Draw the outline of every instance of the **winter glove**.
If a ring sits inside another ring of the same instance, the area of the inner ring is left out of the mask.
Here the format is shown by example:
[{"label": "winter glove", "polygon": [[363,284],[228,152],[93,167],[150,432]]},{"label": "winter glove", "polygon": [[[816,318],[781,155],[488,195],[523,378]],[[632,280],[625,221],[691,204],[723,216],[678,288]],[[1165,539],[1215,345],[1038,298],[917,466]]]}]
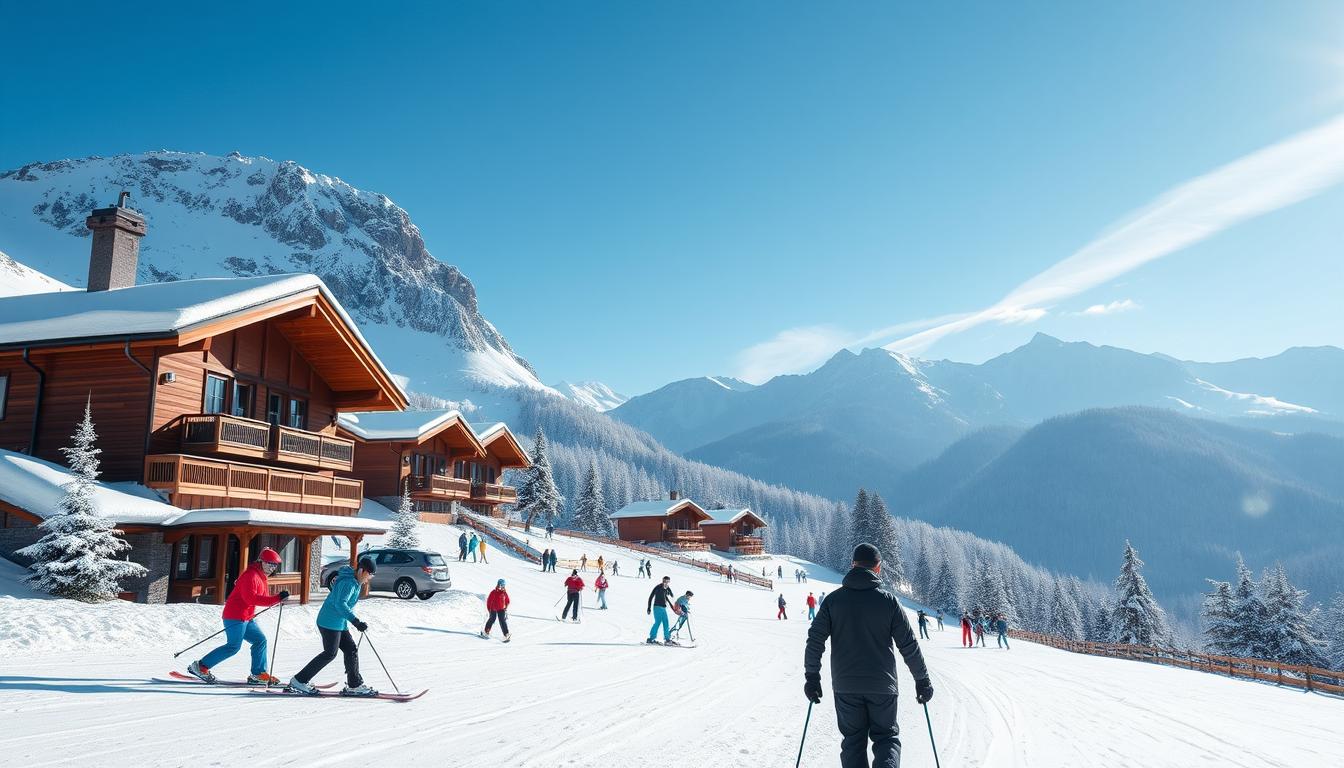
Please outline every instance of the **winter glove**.
[{"label": "winter glove", "polygon": [[931,700],[933,696],[933,689],[930,679],[926,678],[921,680],[916,680],[916,699],[919,704],[924,704]]},{"label": "winter glove", "polygon": [[280,602],[284,602],[286,600],[290,597],[290,593],[286,590],[282,590],[277,596]]},{"label": "winter glove", "polygon": [[358,619],[352,619],[351,623],[356,629],[362,633],[367,631],[368,625],[364,622]]},{"label": "winter glove", "polygon": [[807,673],[805,676],[804,692],[807,699],[815,704],[820,702],[822,698],[822,690],[819,673]]}]

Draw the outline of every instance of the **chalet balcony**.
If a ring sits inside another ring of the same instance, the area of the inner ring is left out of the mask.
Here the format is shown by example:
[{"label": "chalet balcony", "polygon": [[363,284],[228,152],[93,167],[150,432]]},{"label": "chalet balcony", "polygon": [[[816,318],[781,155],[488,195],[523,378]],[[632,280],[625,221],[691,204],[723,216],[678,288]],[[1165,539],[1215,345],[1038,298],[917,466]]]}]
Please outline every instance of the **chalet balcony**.
[{"label": "chalet balcony", "polygon": [[481,503],[504,504],[511,504],[517,502],[517,492],[513,487],[488,483],[471,483],[470,488],[470,496],[472,501]]},{"label": "chalet balcony", "polygon": [[762,554],[764,551],[763,540],[760,536],[742,535],[735,534],[732,538],[731,549],[738,554]]},{"label": "chalet balcony", "polygon": [[250,502],[284,503],[357,510],[361,506],[363,495],[363,482],[309,472],[205,458],[181,454],[157,454],[146,457],[144,485],[173,494],[185,494],[224,498],[241,506],[249,506]]},{"label": "chalet balcony", "polygon": [[665,533],[664,540],[669,542],[676,543],[686,542],[687,543],[700,543],[705,541],[704,532],[698,530],[678,529],[668,529]]},{"label": "chalet balcony", "polygon": [[218,414],[202,414],[181,416],[181,450],[268,460],[308,466],[313,468],[348,471],[353,469],[354,441],[347,439],[241,417]]},{"label": "chalet balcony", "polygon": [[416,498],[427,498],[437,500],[468,500],[472,494],[472,484],[467,480],[438,475],[411,475],[408,479],[410,494]]}]

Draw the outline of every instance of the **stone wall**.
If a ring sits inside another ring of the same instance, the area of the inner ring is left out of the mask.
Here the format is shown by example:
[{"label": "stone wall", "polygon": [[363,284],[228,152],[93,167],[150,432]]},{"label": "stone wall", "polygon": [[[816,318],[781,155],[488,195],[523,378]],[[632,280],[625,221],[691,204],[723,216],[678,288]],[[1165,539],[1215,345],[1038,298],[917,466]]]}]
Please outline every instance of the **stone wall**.
[{"label": "stone wall", "polygon": [[[162,533],[129,534],[123,537],[132,547],[127,558],[144,566],[148,572],[144,577],[127,580],[121,584],[123,592],[135,593],[136,602],[166,603],[167,599],[172,550],[163,540]],[[26,567],[32,561],[16,554],[17,550],[34,543],[44,534],[36,525],[9,514],[6,527],[0,529],[0,555]]]}]

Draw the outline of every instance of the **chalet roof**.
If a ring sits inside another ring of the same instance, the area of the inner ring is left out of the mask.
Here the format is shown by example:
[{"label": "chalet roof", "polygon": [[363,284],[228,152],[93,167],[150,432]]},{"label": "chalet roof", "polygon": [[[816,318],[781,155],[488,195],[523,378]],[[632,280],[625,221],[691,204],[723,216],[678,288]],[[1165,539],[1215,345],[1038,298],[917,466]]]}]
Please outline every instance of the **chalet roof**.
[{"label": "chalet roof", "polygon": [[646,517],[666,517],[688,506],[694,510],[702,520],[708,520],[709,516],[706,511],[693,501],[686,499],[680,499],[674,500],[664,499],[660,500],[633,502],[610,514],[609,519],[641,518]]},{"label": "chalet roof", "polygon": [[386,523],[359,517],[328,515],[243,508],[217,508],[185,511],[165,524],[170,527],[179,527],[225,523],[236,523],[270,527],[315,529],[327,531],[346,531],[378,534],[385,533],[389,527]]},{"label": "chalet roof", "polygon": [[701,525],[731,524],[736,522],[745,517],[752,517],[757,527],[762,527],[766,525],[765,521],[748,508],[739,508],[737,509],[713,509],[705,510],[711,519],[702,521]]},{"label": "chalet roof", "polygon": [[342,413],[338,415],[338,426],[353,436],[366,441],[394,441],[422,443],[454,425],[459,425],[461,432],[482,457],[486,454],[485,448],[470,425],[457,410],[437,410],[433,411],[372,412]]},{"label": "chalet roof", "polygon": [[[107,291],[62,291],[0,297],[0,348],[27,346],[53,347],[114,341],[170,338],[183,343],[208,334],[209,330],[232,319],[260,319],[305,305],[318,295],[324,300],[312,310],[312,317],[292,317],[284,320],[287,333],[316,367],[325,364],[319,351],[330,348],[333,338],[330,328],[341,325],[335,334],[362,351],[361,366],[349,365],[349,357],[325,367],[324,376],[337,392],[345,386],[367,396],[372,383],[383,396],[374,407],[405,407],[406,395],[321,279],[311,274],[285,274],[243,278],[206,278],[140,285]],[[328,333],[318,333],[315,326],[326,326]]]},{"label": "chalet roof", "polygon": [[508,452],[515,455],[501,458],[505,459],[504,467],[524,468],[530,466],[530,461],[520,442],[503,421],[488,425],[479,423],[472,425],[482,445],[486,447],[488,452],[499,454],[499,448],[492,446],[502,439],[508,444]]}]

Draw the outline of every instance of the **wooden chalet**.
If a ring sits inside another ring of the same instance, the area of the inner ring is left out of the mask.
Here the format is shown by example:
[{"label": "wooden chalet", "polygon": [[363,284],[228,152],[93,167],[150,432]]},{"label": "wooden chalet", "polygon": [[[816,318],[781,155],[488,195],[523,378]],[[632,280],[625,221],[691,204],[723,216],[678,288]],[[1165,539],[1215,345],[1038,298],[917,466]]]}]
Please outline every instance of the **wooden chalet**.
[{"label": "wooden chalet", "polygon": [[659,542],[670,544],[680,549],[703,550],[710,548],[704,533],[699,526],[703,521],[711,519],[709,514],[694,501],[678,498],[677,492],[672,492],[669,499],[633,502],[608,516],[617,526],[618,537],[623,540],[642,543]]},{"label": "wooden chalet", "polygon": [[[279,550],[285,563],[271,586],[306,597],[320,559],[320,536],[346,536],[353,552],[369,526],[351,524],[364,499],[364,481],[353,476],[357,441],[337,433],[337,416],[344,411],[401,411],[407,398],[322,281],[314,275],[282,275],[134,285],[135,262],[145,225],[138,213],[124,206],[124,195],[118,206],[94,211],[86,223],[94,233],[88,290],[0,298],[0,449],[62,464],[62,453],[88,401],[100,437],[102,480],[141,483],[179,510],[212,511],[144,526],[171,550],[161,583],[148,588],[142,599],[221,601],[238,573],[262,546]],[[3,524],[35,522],[41,514],[8,500]]]},{"label": "wooden chalet", "polygon": [[482,459],[461,463],[457,470],[459,474],[472,482],[472,496],[465,506],[478,513],[498,517],[504,516],[501,507],[515,503],[517,499],[516,489],[502,483],[504,471],[511,469],[524,469],[530,466],[530,461],[517,439],[503,422],[487,426],[477,425],[476,430],[487,455]]},{"label": "wooden chalet", "polygon": [[745,555],[758,555],[764,553],[763,540],[758,532],[768,524],[748,508],[741,509],[716,509],[706,510],[711,519],[700,522],[699,526],[705,537],[706,542],[714,549]]}]

